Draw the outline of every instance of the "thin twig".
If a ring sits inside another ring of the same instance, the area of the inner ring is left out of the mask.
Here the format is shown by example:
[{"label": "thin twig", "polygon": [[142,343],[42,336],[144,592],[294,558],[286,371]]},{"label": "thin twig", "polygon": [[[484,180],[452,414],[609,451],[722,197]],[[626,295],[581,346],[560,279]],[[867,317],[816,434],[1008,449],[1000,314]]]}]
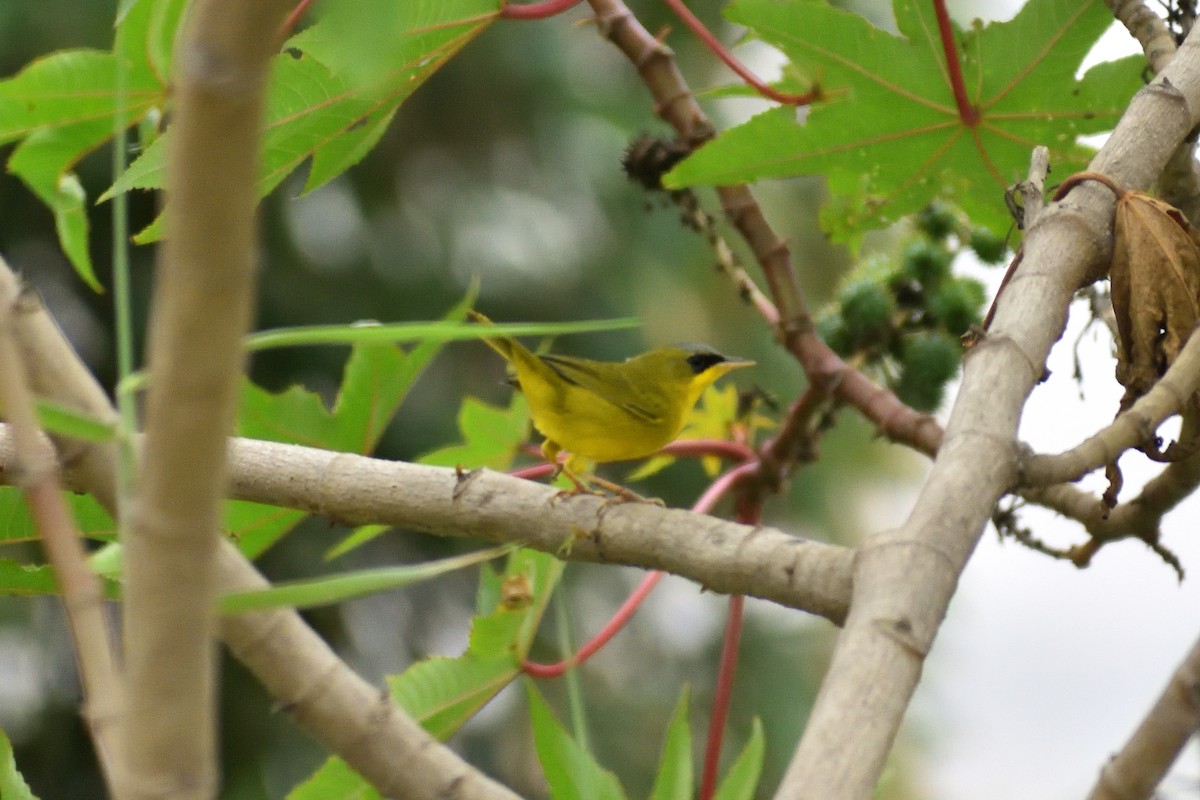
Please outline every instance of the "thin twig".
[{"label": "thin twig", "polygon": [[123,791],[116,750],[124,708],[124,687],[117,668],[115,637],[105,613],[105,596],[98,577],[90,570],[80,534],[62,493],[53,452],[41,437],[32,396],[26,378],[26,368],[14,335],[14,313],[20,291],[16,279],[6,265],[0,263],[0,405],[12,430],[18,458],[16,474],[40,534],[42,546],[59,582],[83,689],[83,714],[93,741],[105,781],[114,797]]}]

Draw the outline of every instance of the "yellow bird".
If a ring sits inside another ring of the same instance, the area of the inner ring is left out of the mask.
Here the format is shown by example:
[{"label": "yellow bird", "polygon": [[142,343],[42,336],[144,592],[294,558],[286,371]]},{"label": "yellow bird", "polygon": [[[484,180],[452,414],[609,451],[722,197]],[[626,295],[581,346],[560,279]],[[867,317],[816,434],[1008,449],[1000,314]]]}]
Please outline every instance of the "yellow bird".
[{"label": "yellow bird", "polygon": [[[509,362],[518,386],[526,396],[534,426],[546,438],[540,449],[547,460],[556,465],[559,452],[569,452],[564,471],[577,482],[597,463],[637,459],[652,455],[678,436],[703,390],[731,370],[754,365],[754,361],[724,356],[706,346],[659,347],[619,363],[559,355],[538,355],[508,336],[483,340]],[[478,322],[491,324],[488,318],[472,310],[471,315]]]}]

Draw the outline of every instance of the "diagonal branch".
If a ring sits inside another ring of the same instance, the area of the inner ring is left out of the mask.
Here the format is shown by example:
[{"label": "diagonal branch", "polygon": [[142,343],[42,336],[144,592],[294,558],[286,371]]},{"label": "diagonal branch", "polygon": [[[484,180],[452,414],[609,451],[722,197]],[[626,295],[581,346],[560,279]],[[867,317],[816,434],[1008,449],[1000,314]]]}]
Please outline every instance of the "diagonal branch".
[{"label": "diagonal branch", "polygon": [[1150,798],[1191,737],[1200,729],[1200,641],[1198,641],[1184,659],[1151,709],[1123,748],[1105,764],[1096,785],[1088,795],[1088,800],[1129,800],[1133,798]]},{"label": "diagonal branch", "polygon": [[27,362],[21,353],[15,333],[23,304],[17,279],[0,258],[0,406],[11,428],[15,454],[14,467],[5,469],[20,484],[38,529],[42,545],[60,586],[83,689],[85,719],[110,793],[119,795],[116,749],[124,707],[124,688],[116,661],[116,642],[104,609],[105,597],[98,577],[90,570],[81,537],[61,491],[54,454],[43,442],[37,421],[33,395],[26,379]]},{"label": "diagonal branch", "polygon": [[[911,514],[900,529],[877,535],[863,547],[856,562],[851,610],[797,752],[786,773],[778,797],[847,800],[871,796],[961,572],[999,498],[1016,480],[1017,452],[1015,437],[1023,405],[1043,371],[1049,349],[1062,334],[1068,305],[1077,289],[1105,274],[1111,251],[1112,196],[1105,190],[1082,186],[1043,213],[1027,233],[1024,260],[999,301],[992,329],[966,360],[963,382],[946,429],[946,438]],[[1190,38],[1160,80],[1140,91],[1090,169],[1107,174],[1124,187],[1146,187],[1157,177],[1170,153],[1196,123],[1200,110],[1200,59]]]},{"label": "diagonal branch", "polygon": [[[456,787],[459,800],[516,800],[515,795],[483,775],[431,737],[393,703],[380,701],[386,694],[354,673],[294,611],[280,610],[222,618],[219,632],[225,643],[304,730],[345,761],[382,792],[395,796],[434,800],[449,795],[448,787]],[[32,295],[20,306],[15,329],[24,361],[41,365],[31,377],[38,394],[93,417],[112,420],[116,416],[106,395],[82,363],[42,305]],[[116,516],[116,450],[108,444],[55,442],[62,462],[78,488],[91,493]],[[262,588],[267,582],[232,545],[222,541],[217,556],[217,579],[221,594]],[[13,458],[9,426],[0,425],[0,476],[11,477]],[[12,275],[0,260],[0,278]]]}]

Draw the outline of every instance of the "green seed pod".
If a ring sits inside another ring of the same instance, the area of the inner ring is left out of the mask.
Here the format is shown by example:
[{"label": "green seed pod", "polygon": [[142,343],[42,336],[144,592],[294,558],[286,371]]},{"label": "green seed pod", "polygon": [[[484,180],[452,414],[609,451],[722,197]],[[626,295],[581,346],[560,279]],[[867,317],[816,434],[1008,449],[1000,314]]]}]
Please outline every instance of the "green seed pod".
[{"label": "green seed pod", "polygon": [[1004,262],[1007,252],[1007,247],[1004,239],[986,228],[978,227],[971,230],[969,245],[982,262],[988,264],[998,264]]},{"label": "green seed pod", "polygon": [[915,280],[928,289],[935,287],[950,273],[950,268],[954,255],[947,248],[939,243],[919,239],[911,242],[904,248],[901,260],[901,270],[902,274]]},{"label": "green seed pod", "polygon": [[891,318],[895,308],[894,300],[886,288],[871,280],[860,280],[849,284],[842,290],[839,300],[842,320],[852,347],[859,347],[883,336],[891,328]]},{"label": "green seed pod", "polygon": [[971,278],[955,278],[944,283],[929,300],[929,309],[932,316],[946,332],[954,336],[960,336],[973,324],[979,324],[981,317],[981,311],[985,301],[985,287],[978,281]]},{"label": "green seed pod", "polygon": [[816,325],[818,335],[836,353],[844,358],[849,356],[853,351],[853,343],[842,318],[837,314],[827,314],[818,319]]},{"label": "green seed pod", "polygon": [[929,412],[935,411],[941,403],[947,383],[956,375],[962,355],[962,348],[959,342],[940,332],[919,332],[907,337],[904,343],[900,377],[895,388],[897,397],[918,411]]},{"label": "green seed pod", "polygon": [[947,204],[937,201],[933,201],[918,213],[916,219],[917,226],[936,242],[942,240],[958,229],[958,220],[953,208]]}]

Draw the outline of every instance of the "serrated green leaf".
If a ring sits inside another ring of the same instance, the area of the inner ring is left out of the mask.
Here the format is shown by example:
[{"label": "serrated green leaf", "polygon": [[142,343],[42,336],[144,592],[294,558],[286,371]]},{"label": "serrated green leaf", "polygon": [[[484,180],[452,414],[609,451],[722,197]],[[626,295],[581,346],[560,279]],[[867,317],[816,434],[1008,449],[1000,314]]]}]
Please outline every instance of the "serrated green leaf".
[{"label": "serrated green leaf", "polygon": [[[473,621],[467,652],[458,658],[436,658],[417,663],[400,675],[387,678],[393,700],[435,737],[445,740],[520,673],[520,661],[528,649],[531,633],[537,626],[564,565],[545,553],[519,549],[511,554],[502,577],[485,563],[481,570],[480,603],[491,600]],[[289,795],[289,800],[325,800],[329,798],[378,798],[369,785],[338,758],[330,758],[311,778]],[[502,602],[502,584],[516,582],[529,589],[527,602]]]},{"label": "serrated green leaf", "polygon": [[512,544],[409,566],[399,566],[362,570],[319,578],[278,583],[267,589],[227,594],[218,599],[218,608],[221,614],[238,614],[285,606],[300,609],[332,604],[366,595],[399,588],[438,577],[503,555],[514,548]]},{"label": "serrated green leaf", "polygon": [[462,443],[441,448],[418,458],[417,462],[427,465],[472,468],[486,467],[498,471],[507,470],[521,447],[529,440],[530,420],[527,402],[522,394],[514,393],[507,408],[493,406],[473,397],[464,398],[457,417],[457,425],[463,439]]},{"label": "serrated green leaf", "polygon": [[[245,381],[238,421],[238,436],[365,454],[372,452],[405,395],[444,344],[439,340],[423,341],[407,352],[389,344],[361,344],[353,348],[345,368],[338,398],[330,410],[318,394],[296,386],[275,395]],[[304,512],[245,502],[227,504],[226,526],[237,539],[240,548],[248,557],[255,558],[307,516]],[[460,322],[475,299],[473,290],[447,313],[446,321]]]},{"label": "serrated green leaf", "polygon": [[71,169],[85,154],[109,138],[112,133],[112,119],[95,119],[62,126],[41,128],[30,133],[14,151],[8,163],[8,170],[22,180],[52,211],[60,244],[79,276],[96,292],[104,290],[95,275],[88,248],[89,225],[86,213],[86,193]]},{"label": "serrated green leaf", "polygon": [[430,659],[413,664],[400,678],[389,679],[393,699],[437,739],[446,740],[459,729],[502,689],[520,674],[520,663],[509,655]]},{"label": "serrated green leaf", "polygon": [[682,691],[668,728],[650,800],[692,800],[694,776],[688,708],[690,696],[689,688],[685,686]]},{"label": "serrated green leaf", "polygon": [[12,745],[6,734],[0,729],[0,797],[4,800],[37,800],[17,768]]},{"label": "serrated green leaf", "polygon": [[[379,5],[381,14],[370,14],[369,24],[360,26],[358,3],[332,4],[325,17],[290,39],[284,53],[275,58],[267,99],[260,166],[256,188],[263,197],[306,161],[312,160],[304,192],[312,191],[360,161],[379,140],[401,103],[441,66],[497,18],[499,0],[451,0],[447,2],[392,3]],[[101,197],[101,201],[131,189],[155,189],[163,187],[167,133],[145,150]],[[161,216],[133,238],[138,243],[152,242],[163,233]],[[384,44],[377,48],[362,47],[361,32],[381,37]]]},{"label": "serrated green leaf", "polygon": [[894,10],[901,37],[876,29],[861,17],[814,0],[739,0],[728,9],[728,17],[782,50],[791,61],[790,73],[803,75],[820,87],[827,99],[813,106],[804,125],[797,122],[795,108],[773,109],[721,135],[679,166],[664,180],[667,185],[721,184],[808,174],[827,174],[834,199],[822,214],[827,231],[847,241],[925,206],[934,196],[945,196],[960,205],[976,222],[1001,231],[1009,226],[1001,192],[1024,175],[1032,146],[1050,146],[1055,173],[1069,174],[1083,166],[1090,152],[1077,144],[1078,136],[1110,130],[1141,83],[1142,57],[1107,64],[1077,82],[1074,75],[1086,53],[1113,20],[1101,0],[1029,0],[1012,20],[955,32],[969,101],[980,111],[979,123],[970,127],[960,119],[948,78],[932,5],[922,0],[894,0]]},{"label": "serrated green leaf", "polygon": [[[116,99],[116,59],[111,53],[92,50],[70,50],[58,52],[32,62],[14,77],[0,82],[0,143],[22,138],[41,128],[72,126],[104,120],[110,126]],[[146,73],[134,69],[129,76],[129,84],[124,98],[127,120],[136,120],[161,100],[162,88]]]},{"label": "serrated green leaf", "polygon": [[765,749],[765,739],[761,721],[755,717],[750,739],[746,743],[718,788],[714,800],[753,800],[760,779]]},{"label": "serrated green leaf", "polygon": [[625,795],[615,775],[601,767],[592,755],[577,744],[557,720],[531,681],[525,681],[536,751],[552,796],[556,800],[623,800]]},{"label": "serrated green leaf", "polygon": [[293,789],[287,796],[287,800],[382,800],[381,796],[357,773],[338,757],[331,757],[305,781]]}]

